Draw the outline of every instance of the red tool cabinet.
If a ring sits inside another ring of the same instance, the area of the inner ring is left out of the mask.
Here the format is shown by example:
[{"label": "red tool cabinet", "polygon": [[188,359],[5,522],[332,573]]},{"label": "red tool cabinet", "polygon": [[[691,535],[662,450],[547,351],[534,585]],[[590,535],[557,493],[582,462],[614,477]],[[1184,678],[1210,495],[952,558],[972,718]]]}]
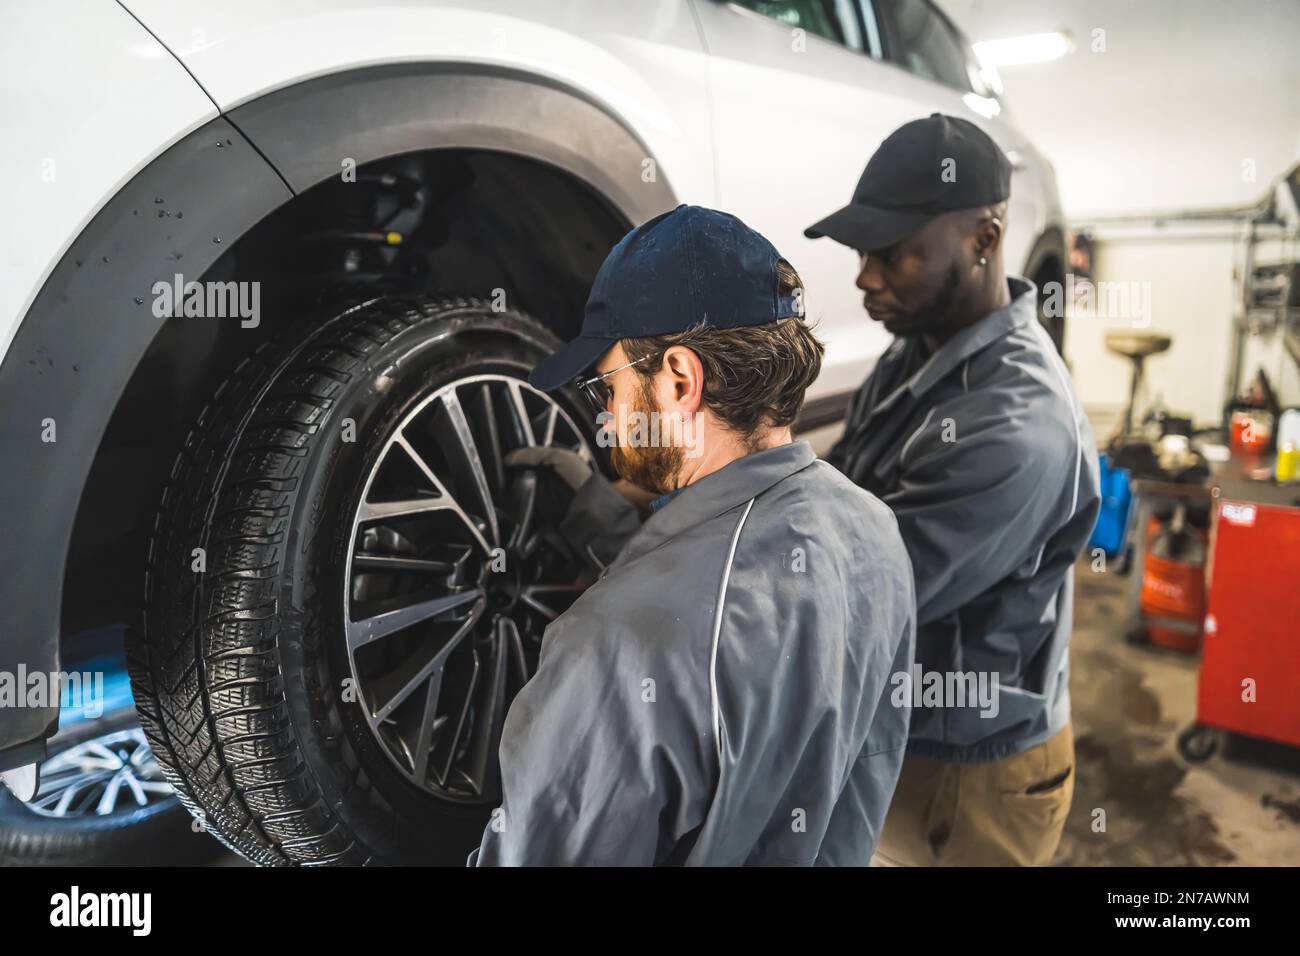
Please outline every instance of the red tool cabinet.
[{"label": "red tool cabinet", "polygon": [[[1300,507],[1293,506],[1295,491],[1271,494],[1272,504],[1258,499],[1263,495],[1229,497],[1239,488],[1216,490],[1209,572],[1209,594],[1198,689],[1197,720],[1200,725],[1300,747]],[[1247,679],[1254,680],[1254,702],[1244,700]],[[1269,492],[1281,492],[1276,486],[1265,486]]]}]

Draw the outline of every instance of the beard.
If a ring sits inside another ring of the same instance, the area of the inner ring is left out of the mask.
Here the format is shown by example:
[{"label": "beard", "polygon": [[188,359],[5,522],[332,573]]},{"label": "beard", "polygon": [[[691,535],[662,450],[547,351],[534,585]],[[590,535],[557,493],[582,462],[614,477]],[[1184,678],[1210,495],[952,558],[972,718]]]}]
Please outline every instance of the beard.
[{"label": "beard", "polygon": [[[618,476],[660,496],[675,489],[677,477],[685,456],[685,449],[679,445],[639,446],[619,444],[610,448],[610,462]],[[648,381],[643,381],[633,404],[633,411],[645,416],[646,423],[654,420],[650,417],[658,412],[653,406],[653,398]]]},{"label": "beard", "polygon": [[886,323],[886,330],[898,335],[909,336],[941,332],[952,322],[961,282],[961,269],[955,262],[941,284],[929,300],[909,311],[902,322]]}]

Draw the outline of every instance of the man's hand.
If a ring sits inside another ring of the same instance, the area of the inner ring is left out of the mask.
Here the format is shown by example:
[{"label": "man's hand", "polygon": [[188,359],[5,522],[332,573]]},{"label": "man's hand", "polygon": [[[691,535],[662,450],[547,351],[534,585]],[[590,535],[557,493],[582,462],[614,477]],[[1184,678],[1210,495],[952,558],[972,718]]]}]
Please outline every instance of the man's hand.
[{"label": "man's hand", "polygon": [[549,470],[564,483],[572,492],[576,492],[595,473],[592,466],[578,453],[565,448],[536,446],[529,446],[512,451],[505,457],[504,462],[507,466],[540,469],[544,468]]},{"label": "man's hand", "polygon": [[548,499],[560,498],[537,507],[555,509],[555,513],[563,516],[556,530],[575,556],[589,567],[593,577],[598,576],[614,559],[623,545],[639,528],[642,520],[638,513],[655,497],[653,493],[624,480],[610,483],[604,475],[578,453],[564,448],[532,446],[510,452],[504,460],[508,467],[534,470],[540,485],[549,490]]}]

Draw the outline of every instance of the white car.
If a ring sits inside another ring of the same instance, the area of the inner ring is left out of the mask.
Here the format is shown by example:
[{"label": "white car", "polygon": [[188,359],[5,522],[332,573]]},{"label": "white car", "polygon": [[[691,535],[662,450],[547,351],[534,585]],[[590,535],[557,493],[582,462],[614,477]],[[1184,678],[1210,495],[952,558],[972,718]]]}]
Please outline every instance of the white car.
[{"label": "white car", "polygon": [[[501,0],[257,0],[70,0],[8,6],[0,46],[8,87],[0,111],[4,223],[0,301],[0,495],[5,545],[0,551],[0,675],[55,671],[82,639],[125,643],[139,715],[149,742],[185,805],[223,842],[258,864],[464,860],[498,800],[495,755],[505,709],[534,666],[542,629],[585,585],[551,530],[562,504],[501,458],[518,445],[555,443],[593,452],[592,426],[569,395],[544,396],[524,382],[530,366],[578,327],[590,281],[611,245],[631,226],[684,202],[728,210],[770,238],[801,274],[828,353],[803,425],[833,422],[888,341],[862,310],[853,252],[801,230],[848,199],[869,153],[899,124],[938,110],[977,121],[1007,150],[1014,167],[1007,263],[1038,282],[1064,278],[1064,229],[1051,168],[1002,114],[996,84],[949,21],[925,0],[576,0],[530,3]],[[0,771],[37,763],[57,723],[57,703],[20,694],[0,710]]]}]

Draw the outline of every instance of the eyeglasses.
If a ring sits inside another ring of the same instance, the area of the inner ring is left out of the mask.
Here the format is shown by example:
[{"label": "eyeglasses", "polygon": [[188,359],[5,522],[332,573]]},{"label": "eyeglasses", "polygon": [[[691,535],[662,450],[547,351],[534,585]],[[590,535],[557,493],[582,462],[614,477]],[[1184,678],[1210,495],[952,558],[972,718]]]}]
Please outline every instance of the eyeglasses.
[{"label": "eyeglasses", "polygon": [[608,372],[577,380],[575,384],[593,406],[597,413],[606,411],[612,396],[612,390],[605,379],[622,370],[631,367],[647,360],[651,356],[645,356]]}]

